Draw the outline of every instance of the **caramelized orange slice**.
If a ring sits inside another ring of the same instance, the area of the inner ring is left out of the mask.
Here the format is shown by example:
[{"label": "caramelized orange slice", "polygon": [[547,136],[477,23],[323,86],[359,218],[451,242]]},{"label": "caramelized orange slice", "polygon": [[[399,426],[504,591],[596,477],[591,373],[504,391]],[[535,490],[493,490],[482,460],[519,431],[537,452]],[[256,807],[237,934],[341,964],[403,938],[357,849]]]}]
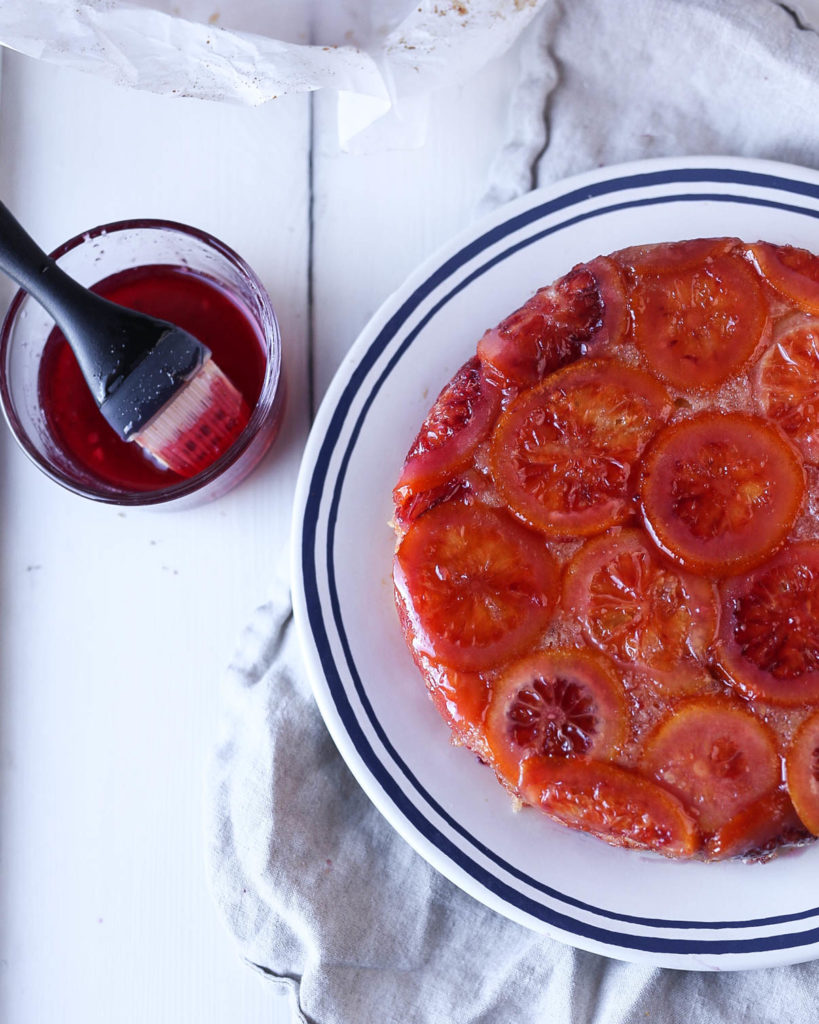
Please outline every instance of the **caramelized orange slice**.
[{"label": "caramelized orange slice", "polygon": [[633,467],[646,445],[670,413],[670,402],[663,386],[642,371],[603,359],[585,360],[556,372],[538,387],[524,393],[509,405],[497,424],[491,441],[490,466],[496,487],[511,508],[528,524],[552,536],[586,536],[624,520],[632,511],[630,480]]},{"label": "caramelized orange slice", "polygon": [[719,641],[716,650],[716,662],[726,678],[743,696],[781,705],[796,706],[819,700],[819,542],[804,542],[788,546],[770,562],[748,575],[725,583],[722,589],[722,612]]},{"label": "caramelized orange slice", "polygon": [[588,760],[533,758],[524,765],[521,788],[525,799],[568,827],[588,832],[613,845],[652,850],[673,857],[690,857],[700,845],[700,837],[695,823],[677,798],[659,785],[628,770],[608,763]]},{"label": "caramelized orange slice", "polygon": [[564,757],[574,755],[610,757],[628,736],[628,707],[620,678],[609,663],[597,653],[569,650],[538,652],[513,664],[495,681],[486,720],[486,737],[496,769],[512,785],[518,785],[522,763],[537,755]]},{"label": "caramelized orange slice", "polygon": [[665,561],[642,530],[622,528],[588,541],[569,564],[564,578],[563,605],[567,612],[577,617],[589,641],[623,665],[643,666],[665,676],[687,677],[696,671],[714,637],[717,623],[716,593],[710,582]]},{"label": "caramelized orange slice", "polygon": [[786,775],[788,791],[801,821],[812,834],[819,835],[819,711],[812,714],[802,725],[796,735],[786,760]]},{"label": "caramelized orange slice", "polygon": [[758,276],[750,264],[738,256],[718,254],[699,263],[677,267],[666,272],[640,276],[631,295],[631,305],[634,339],[652,368],[666,381],[680,388],[712,389],[721,384],[744,365],[754,352],[762,337],[768,313]]},{"label": "caramelized orange slice", "polygon": [[801,509],[805,487],[804,472],[800,458],[777,429],[758,416],[710,412],[674,423],[661,432],[644,459],[640,492],[643,515],[649,533],[663,551],[690,570],[720,576],[738,573],[760,564],[781,546]]},{"label": "caramelized orange slice", "polygon": [[519,309],[483,335],[476,350],[490,377],[507,387],[526,388],[537,384],[549,374],[589,351],[617,345],[628,327],[624,292],[619,270],[609,258],[600,257],[587,264],[581,264],[552,285],[541,289]]},{"label": "caramelized orange slice", "polygon": [[642,764],[644,769],[676,794],[692,812],[705,832],[714,832],[781,781],[781,767],[773,735],[768,727],[747,710],[728,700],[715,697],[698,697],[681,702],[647,739],[643,748]]},{"label": "caramelized orange slice", "polygon": [[395,557],[394,578],[398,603],[402,605],[408,641],[423,655],[462,671],[477,671],[502,664],[521,653],[547,626],[557,599],[558,575],[554,560],[539,537],[501,511],[477,505],[472,507],[456,502],[447,502],[420,516],[408,529]]}]

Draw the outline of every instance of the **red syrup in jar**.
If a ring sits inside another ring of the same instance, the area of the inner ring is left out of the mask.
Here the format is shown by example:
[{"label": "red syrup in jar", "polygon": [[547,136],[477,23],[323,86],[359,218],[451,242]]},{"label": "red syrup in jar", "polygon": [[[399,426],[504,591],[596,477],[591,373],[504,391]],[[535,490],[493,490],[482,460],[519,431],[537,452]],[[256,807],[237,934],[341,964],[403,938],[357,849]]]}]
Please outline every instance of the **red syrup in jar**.
[{"label": "red syrup in jar", "polygon": [[[93,290],[106,298],[128,308],[158,317],[185,329],[211,349],[215,363],[242,393],[250,409],[254,408],[261,392],[266,366],[263,337],[247,308],[215,281],[184,268],[165,265],[151,265],[125,270],[98,283]],[[44,346],[39,373],[39,398],[48,428],[57,445],[96,480],[130,491],[147,492],[175,485],[185,479],[154,461],[137,443],[123,441],[102,417],[73,353],[61,332],[55,327]]]}]

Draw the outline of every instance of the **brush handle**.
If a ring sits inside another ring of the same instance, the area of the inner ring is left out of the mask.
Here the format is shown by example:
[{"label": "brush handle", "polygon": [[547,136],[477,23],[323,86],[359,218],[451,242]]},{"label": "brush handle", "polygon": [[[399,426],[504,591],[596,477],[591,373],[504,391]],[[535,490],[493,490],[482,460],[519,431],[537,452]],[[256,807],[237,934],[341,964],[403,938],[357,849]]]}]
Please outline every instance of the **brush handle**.
[{"label": "brush handle", "polygon": [[65,301],[70,302],[73,291],[81,287],[64,273],[51,258],[47,256],[22,227],[5,205],[0,202],[0,268],[42,304],[55,320],[60,320],[65,310]]},{"label": "brush handle", "polygon": [[[43,306],[54,319],[71,346],[98,405],[102,405],[116,389],[118,385],[157,342],[159,321],[140,316],[91,292],[65,273],[32,239],[4,205],[0,201],[0,268]],[[168,331],[174,326],[166,324]]]}]

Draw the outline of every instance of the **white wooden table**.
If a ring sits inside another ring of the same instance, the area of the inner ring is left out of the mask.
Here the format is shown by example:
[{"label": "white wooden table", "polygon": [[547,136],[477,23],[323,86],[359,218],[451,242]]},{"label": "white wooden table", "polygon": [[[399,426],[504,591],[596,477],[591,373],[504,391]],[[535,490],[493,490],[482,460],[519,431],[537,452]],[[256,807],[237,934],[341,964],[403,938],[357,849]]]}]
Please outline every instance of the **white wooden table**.
[{"label": "white wooden table", "polygon": [[[127,217],[159,217],[191,223],[223,239],[250,261],[268,288],[281,323],[291,397],[284,430],[265,462],[239,490],[202,509],[180,513],[125,512],[77,499],[46,480],[16,448],[5,427],[0,431],[0,952],[0,1019],[6,1024],[187,1024],[281,1024],[294,1018],[284,996],[242,964],[209,896],[203,856],[201,785],[219,721],[219,678],[247,618],[288,572],[287,548],[294,483],[311,415],[342,357],[376,307],[416,264],[471,220],[505,129],[507,104],[517,68],[514,51],[468,83],[435,98],[428,144],[419,150],[354,157],[337,151],[333,95],[286,97],[255,110],[137,93],[5,52],[0,93],[0,195],[46,249],[95,224]],[[0,281],[0,304],[4,309],[13,289]]]}]

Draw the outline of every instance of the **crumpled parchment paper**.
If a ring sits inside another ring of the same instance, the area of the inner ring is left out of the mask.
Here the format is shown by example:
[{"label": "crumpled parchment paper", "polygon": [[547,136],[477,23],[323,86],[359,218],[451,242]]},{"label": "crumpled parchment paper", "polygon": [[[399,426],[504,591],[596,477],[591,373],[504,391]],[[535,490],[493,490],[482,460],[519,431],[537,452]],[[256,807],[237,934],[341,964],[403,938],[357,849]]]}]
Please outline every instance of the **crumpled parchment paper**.
[{"label": "crumpled parchment paper", "polygon": [[464,81],[488,61],[506,51],[546,0],[253,0],[2,0],[0,7],[0,43],[28,55],[82,71],[97,73],[116,83],[159,93],[257,105],[288,93],[330,88],[339,95],[339,137],[342,147],[356,149],[398,144],[417,145],[423,140],[425,102],[436,88]]}]

